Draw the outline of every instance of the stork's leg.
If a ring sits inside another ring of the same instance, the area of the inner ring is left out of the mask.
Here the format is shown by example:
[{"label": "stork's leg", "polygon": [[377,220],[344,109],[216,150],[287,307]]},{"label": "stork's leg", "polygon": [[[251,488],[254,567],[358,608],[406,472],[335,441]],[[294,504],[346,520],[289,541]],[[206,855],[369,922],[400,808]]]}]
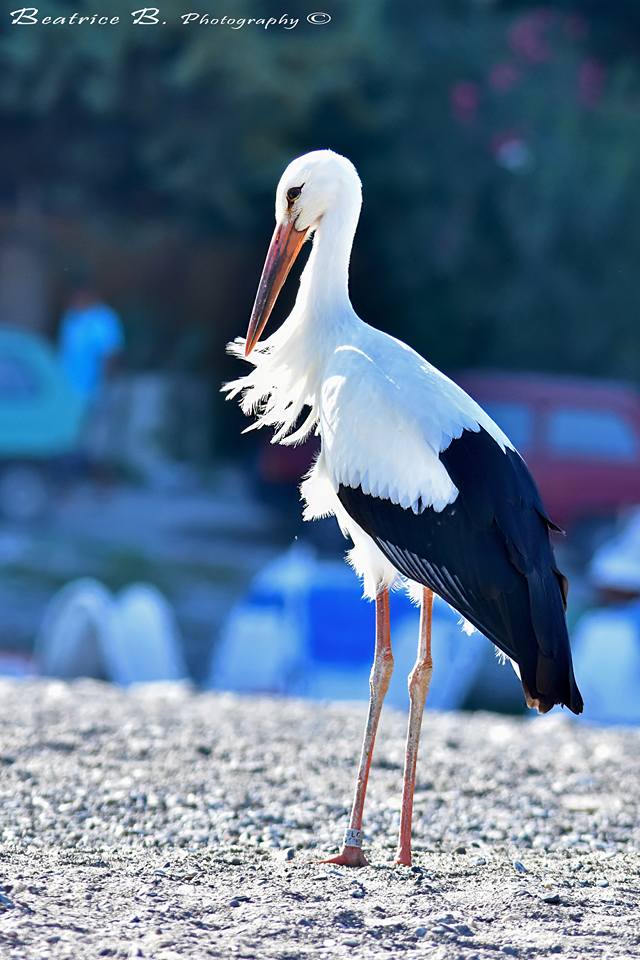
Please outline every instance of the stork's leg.
[{"label": "stork's leg", "polygon": [[393,669],[393,659],[390,636],[389,601],[388,589],[384,588],[376,596],[376,632],[375,655],[370,677],[370,696],[368,713],[356,783],[349,827],[345,835],[345,841],[340,855],[321,862],[352,866],[365,866],[368,862],[361,848],[363,811],[376,734],[384,698],[388,689]]},{"label": "stork's leg", "polygon": [[423,592],[418,649],[416,661],[408,680],[410,707],[406,746],[400,830],[396,864],[410,866],[412,861],[411,842],[412,817],[416,767],[423,712],[432,674],[431,637],[433,594],[431,590],[425,588]]}]

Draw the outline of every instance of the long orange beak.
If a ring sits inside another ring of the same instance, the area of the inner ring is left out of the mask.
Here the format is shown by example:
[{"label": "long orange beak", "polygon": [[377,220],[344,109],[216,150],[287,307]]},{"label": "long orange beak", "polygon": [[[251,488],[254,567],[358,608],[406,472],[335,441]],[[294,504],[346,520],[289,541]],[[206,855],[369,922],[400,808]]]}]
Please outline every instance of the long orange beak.
[{"label": "long orange beak", "polygon": [[269,248],[262,272],[246,336],[245,356],[249,356],[265,327],[281,289],[296,258],[308,234],[308,230],[298,231],[293,223],[278,223],[275,229]]}]

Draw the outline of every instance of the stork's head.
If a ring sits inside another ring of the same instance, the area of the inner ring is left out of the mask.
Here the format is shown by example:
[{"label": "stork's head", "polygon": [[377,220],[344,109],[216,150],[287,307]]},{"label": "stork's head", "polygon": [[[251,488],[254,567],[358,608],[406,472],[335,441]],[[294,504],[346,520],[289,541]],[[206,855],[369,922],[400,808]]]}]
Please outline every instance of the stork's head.
[{"label": "stork's head", "polygon": [[275,208],[276,226],[266,258],[252,312],[246,339],[245,356],[248,356],[260,337],[287,276],[305,240],[310,237],[326,215],[336,212],[351,220],[357,220],[361,203],[361,184],[354,166],[348,159],[329,150],[318,150],[294,159],[285,170],[277,186]]}]

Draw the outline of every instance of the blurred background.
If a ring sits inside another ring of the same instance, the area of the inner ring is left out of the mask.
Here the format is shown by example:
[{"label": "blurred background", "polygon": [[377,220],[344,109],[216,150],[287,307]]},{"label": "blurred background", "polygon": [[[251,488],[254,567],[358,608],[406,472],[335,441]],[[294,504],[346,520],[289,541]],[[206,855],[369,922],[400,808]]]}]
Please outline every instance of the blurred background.
[{"label": "blurred background", "polygon": [[[361,601],[355,576],[339,561],[346,547],[331,523],[301,524],[296,483],[313,456],[313,444],[293,451],[268,445],[268,437],[242,435],[243,415],[220,397],[219,384],[240,374],[240,365],[225,356],[225,342],[244,333],[272,226],[274,186],[289,159],[312,148],[329,147],[352,158],[363,180],[365,203],[352,263],[352,301],[363,319],[408,341],[467,388],[507,431],[531,465],[552,517],[569,533],[556,547],[571,581],[569,614],[580,681],[592,720],[640,721],[636,692],[640,674],[640,343],[638,332],[640,237],[640,9],[634,0],[580,0],[542,4],[501,0],[367,0],[322,0],[322,24],[310,4],[236,1],[201,10],[234,24],[182,24],[183,3],[162,0],[162,25],[132,26],[130,8],[114,1],[98,12],[121,16],[119,25],[13,25],[5,12],[0,43],[0,670],[5,673],[90,674],[119,682],[184,677],[204,686],[324,696],[366,697],[374,610]],[[520,685],[481,636],[466,637],[445,605],[437,609],[433,705],[521,710]],[[417,611],[400,595],[394,601],[398,667],[391,700],[402,706],[416,637]],[[36,17],[94,13],[95,3],[51,1]],[[241,24],[242,19],[285,15],[295,27]],[[286,316],[297,286],[293,278],[279,303],[272,325]]]}]

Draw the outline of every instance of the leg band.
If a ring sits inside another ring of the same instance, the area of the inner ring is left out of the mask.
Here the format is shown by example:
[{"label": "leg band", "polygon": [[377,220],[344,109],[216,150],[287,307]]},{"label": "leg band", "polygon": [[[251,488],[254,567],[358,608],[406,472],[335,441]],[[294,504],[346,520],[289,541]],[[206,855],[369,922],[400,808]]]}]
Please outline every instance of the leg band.
[{"label": "leg band", "polygon": [[344,846],[361,848],[362,844],[363,832],[360,830],[349,828],[345,831],[344,842]]}]

